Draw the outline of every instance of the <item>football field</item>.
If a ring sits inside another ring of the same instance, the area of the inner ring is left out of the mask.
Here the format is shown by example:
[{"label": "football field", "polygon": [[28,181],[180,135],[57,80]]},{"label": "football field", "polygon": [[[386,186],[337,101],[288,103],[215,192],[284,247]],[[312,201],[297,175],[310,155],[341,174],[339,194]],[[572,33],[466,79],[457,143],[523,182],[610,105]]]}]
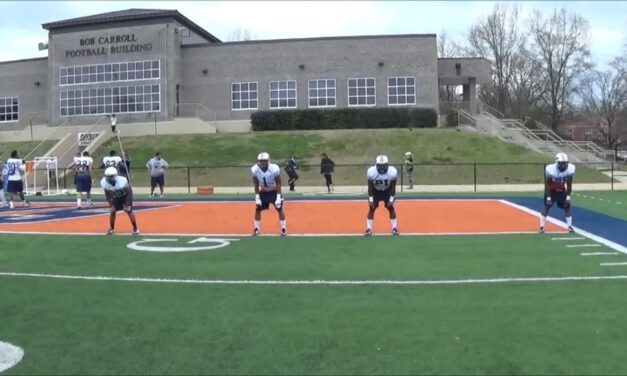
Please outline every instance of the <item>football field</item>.
[{"label": "football field", "polygon": [[627,324],[623,318],[627,277],[627,255],[622,236],[606,236],[603,229],[624,225],[623,219],[586,209],[575,209],[576,234],[566,233],[558,210],[546,234],[538,234],[535,210],[541,202],[536,198],[433,198],[397,200],[401,236],[391,236],[386,212],[377,209],[374,237],[363,237],[366,209],[364,200],[297,200],[286,202],[289,237],[278,237],[278,221],[273,211],[263,212],[262,233],[270,236],[250,237],[254,205],[248,201],[142,201],[136,207],[141,236],[130,236],[127,215],[118,214],[119,235],[105,237],[108,216],[103,202],[95,210],[75,211],[71,202],[36,202],[29,208],[0,212],[1,249],[0,254],[0,341],[20,347],[23,352],[21,360],[2,374],[565,374],[626,374],[624,354],[627,350]]}]

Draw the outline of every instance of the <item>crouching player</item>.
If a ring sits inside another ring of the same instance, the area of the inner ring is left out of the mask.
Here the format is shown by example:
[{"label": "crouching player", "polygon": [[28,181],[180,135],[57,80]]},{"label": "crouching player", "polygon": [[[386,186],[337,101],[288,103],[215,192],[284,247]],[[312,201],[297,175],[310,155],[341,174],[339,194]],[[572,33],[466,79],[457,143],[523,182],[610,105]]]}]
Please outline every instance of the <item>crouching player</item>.
[{"label": "crouching player", "polygon": [[383,202],[388,211],[392,229],[392,235],[400,235],[397,226],[397,217],[394,205],[395,199],[395,192],[397,180],[397,171],[395,167],[389,165],[387,156],[383,155],[376,156],[375,165],[370,167],[367,171],[367,175],[369,210],[367,216],[367,226],[364,236],[372,236],[372,228],[375,211],[381,201]]},{"label": "crouching player", "polygon": [[574,164],[569,164],[568,158],[565,153],[558,153],[554,164],[546,165],[545,174],[546,177],[545,182],[544,205],[540,221],[540,225],[539,232],[544,234],[546,222],[546,218],[550,209],[556,202],[559,209],[564,209],[566,222],[568,227],[568,232],[574,232],[572,225],[572,219],[571,196],[573,180],[576,170]]},{"label": "crouching player", "polygon": [[283,208],[283,198],[281,192],[281,187],[280,170],[278,165],[269,162],[270,158],[268,153],[264,152],[258,155],[256,164],[252,166],[251,170],[253,179],[253,185],[255,193],[255,202],[256,206],[254,218],[254,225],[253,236],[257,236],[260,232],[261,214],[262,211],[268,209],[270,204],[274,205],[278,213],[281,229],[280,236],[287,236],[286,221],[286,217]]},{"label": "crouching player", "polygon": [[114,231],[116,216],[117,211],[122,210],[127,213],[131,222],[133,229],[133,235],[139,234],[139,231],[136,222],[135,216],[132,210],[133,196],[132,189],[128,182],[127,177],[119,176],[116,167],[106,167],[105,174],[101,181],[101,187],[104,189],[105,195],[110,207],[110,228],[106,235],[113,235]]}]

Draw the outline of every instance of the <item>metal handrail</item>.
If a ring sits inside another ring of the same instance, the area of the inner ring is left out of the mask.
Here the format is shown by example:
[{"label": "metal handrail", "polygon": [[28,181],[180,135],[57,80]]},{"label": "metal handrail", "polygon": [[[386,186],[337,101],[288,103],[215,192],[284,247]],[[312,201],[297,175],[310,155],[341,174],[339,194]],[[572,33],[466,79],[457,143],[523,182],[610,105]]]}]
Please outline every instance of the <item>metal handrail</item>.
[{"label": "metal handrail", "polygon": [[[194,117],[202,120],[208,122],[215,122],[217,119],[217,113],[203,105],[198,103],[176,103],[177,110],[176,112],[178,117]],[[192,109],[191,114],[193,115],[185,115],[186,111],[181,111],[181,109],[184,109],[189,106]],[[180,113],[183,112],[184,114]]]}]

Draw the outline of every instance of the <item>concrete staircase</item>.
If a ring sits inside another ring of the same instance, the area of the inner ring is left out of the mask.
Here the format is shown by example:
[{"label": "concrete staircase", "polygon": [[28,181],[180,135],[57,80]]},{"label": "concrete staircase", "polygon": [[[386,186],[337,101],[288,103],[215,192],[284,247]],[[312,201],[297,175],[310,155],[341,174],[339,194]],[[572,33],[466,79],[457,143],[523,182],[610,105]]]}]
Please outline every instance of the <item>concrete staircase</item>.
[{"label": "concrete staircase", "polygon": [[486,105],[481,105],[482,111],[475,114],[462,110],[458,112],[460,125],[478,132],[496,137],[506,142],[510,142],[546,155],[552,157],[559,152],[565,152],[573,162],[589,164],[605,164],[613,160],[614,152],[610,150],[606,150],[589,141],[579,142],[563,139],[551,129],[538,122],[539,129],[531,129],[525,126],[523,122],[517,119],[506,119],[496,110]]}]

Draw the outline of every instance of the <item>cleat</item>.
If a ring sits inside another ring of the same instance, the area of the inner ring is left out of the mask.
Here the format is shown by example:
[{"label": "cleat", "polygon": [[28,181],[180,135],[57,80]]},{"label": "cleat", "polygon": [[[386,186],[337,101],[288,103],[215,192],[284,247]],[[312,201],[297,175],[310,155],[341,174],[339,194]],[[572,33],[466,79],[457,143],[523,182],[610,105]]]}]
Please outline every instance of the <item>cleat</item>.
[{"label": "cleat", "polygon": [[568,232],[570,233],[574,233],[575,231],[573,227],[572,226],[568,226]]},{"label": "cleat", "polygon": [[371,236],[372,234],[372,230],[370,229],[366,229],[365,233],[364,231],[364,236]]},{"label": "cleat", "polygon": [[11,202],[9,205],[9,209],[14,209],[14,204]]},{"label": "cleat", "polygon": [[77,206],[76,209],[77,210],[82,210],[82,207],[81,206]]},{"label": "cleat", "polygon": [[90,205],[89,203],[89,208],[95,208],[95,204],[91,203]]},{"label": "cleat", "polygon": [[114,234],[114,230],[113,229],[109,229],[106,234],[106,235],[110,236],[108,235],[112,235]]},{"label": "cleat", "polygon": [[287,231],[286,228],[282,228],[281,231],[280,235],[282,236],[286,236],[287,235]]},{"label": "cleat", "polygon": [[539,231],[539,233],[545,233],[544,227],[542,226],[540,226]]},{"label": "cleat", "polygon": [[24,202],[23,205],[25,207],[30,207],[30,202]]},{"label": "cleat", "polygon": [[162,198],[165,196],[162,194],[160,194],[159,197]]},{"label": "cleat", "polygon": [[258,236],[259,234],[259,229],[257,228],[255,228],[252,234],[252,236]]},{"label": "cleat", "polygon": [[134,229],[136,230],[133,230],[132,235],[139,235],[140,233],[138,229]]},{"label": "cleat", "polygon": [[392,231],[392,235],[397,236],[399,235],[399,232],[397,228],[393,228]]}]

